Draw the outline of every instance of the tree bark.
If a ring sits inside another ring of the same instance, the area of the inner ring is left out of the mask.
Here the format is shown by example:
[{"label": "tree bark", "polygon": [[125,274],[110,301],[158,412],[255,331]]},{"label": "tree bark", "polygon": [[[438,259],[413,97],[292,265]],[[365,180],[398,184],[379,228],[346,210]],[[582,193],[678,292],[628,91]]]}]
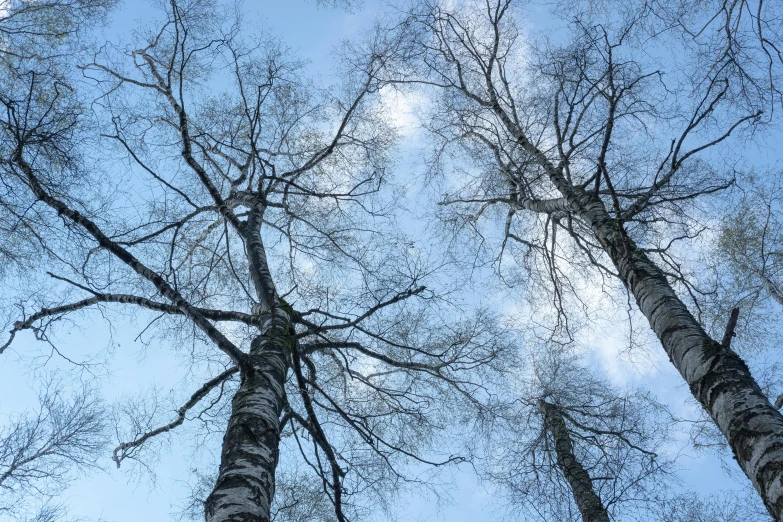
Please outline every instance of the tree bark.
[{"label": "tree bark", "polygon": [[767,276],[763,272],[759,271],[758,274],[762,281],[764,287],[770,294],[772,298],[782,306],[783,306],[783,297],[778,290],[777,285]]},{"label": "tree bark", "polygon": [[269,522],[271,504],[275,489],[275,471],[278,461],[280,433],[280,418],[284,403],[284,382],[288,366],[287,360],[293,338],[291,333],[289,316],[281,310],[277,310],[274,316],[268,316],[262,328],[262,333],[251,344],[250,358],[253,369],[251,373],[242,376],[242,382],[233,399],[231,416],[223,442],[219,475],[213,490],[205,502],[205,522]]},{"label": "tree bark", "polygon": [[572,441],[569,432],[562,415],[556,406],[543,400],[538,400],[538,408],[544,416],[545,429],[551,434],[554,440],[558,466],[569,484],[576,504],[582,516],[583,522],[609,522],[610,520],[606,510],[593,487],[592,479],[574,454]]},{"label": "tree bark", "polygon": [[622,226],[607,211],[602,201],[592,193],[569,186],[563,191],[575,211],[591,228],[617,269],[621,280],[634,296],[639,308],[648,320],[672,362],[687,383],[693,395],[710,415],[726,438],[739,465],[750,479],[775,520],[783,520],[783,417],[762,392],[745,363],[730,347],[724,347],[709,336],[675,293],[664,274],[653,261],[628,238]]}]

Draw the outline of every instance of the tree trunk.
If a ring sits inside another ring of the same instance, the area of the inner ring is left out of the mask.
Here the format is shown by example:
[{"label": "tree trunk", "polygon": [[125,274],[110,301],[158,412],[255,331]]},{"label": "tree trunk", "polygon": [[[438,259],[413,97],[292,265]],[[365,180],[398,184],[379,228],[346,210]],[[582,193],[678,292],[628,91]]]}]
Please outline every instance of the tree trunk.
[{"label": "tree trunk", "polygon": [[762,272],[759,271],[758,274],[762,281],[764,287],[770,294],[774,300],[783,306],[783,297],[778,290],[777,285],[767,276]]},{"label": "tree trunk", "polygon": [[288,366],[287,357],[292,339],[287,315],[278,310],[275,316],[268,319],[262,333],[251,344],[250,358],[254,370],[251,374],[242,376],[242,382],[233,399],[231,416],[223,442],[219,475],[213,490],[205,502],[205,522],[269,522],[271,505],[275,488],[275,471],[279,456],[280,418],[284,403],[284,382]]},{"label": "tree trunk", "polygon": [[556,406],[543,400],[538,400],[538,408],[544,416],[545,428],[553,436],[558,466],[568,482],[572,491],[573,497],[582,517],[583,522],[609,522],[609,518],[600,498],[595,492],[591,478],[574,454],[572,441],[567,427],[561,414]]},{"label": "tree trunk", "polygon": [[710,415],[726,438],[739,465],[750,479],[775,520],[783,520],[783,416],[771,404],[751,375],[747,365],[734,351],[712,339],[677,296],[663,272],[627,236],[614,218],[610,216],[600,199],[591,193],[569,187],[568,198],[574,210],[589,225],[612,260],[623,282],[633,295],[641,311],[645,315],[672,362],[688,384],[692,393]]}]

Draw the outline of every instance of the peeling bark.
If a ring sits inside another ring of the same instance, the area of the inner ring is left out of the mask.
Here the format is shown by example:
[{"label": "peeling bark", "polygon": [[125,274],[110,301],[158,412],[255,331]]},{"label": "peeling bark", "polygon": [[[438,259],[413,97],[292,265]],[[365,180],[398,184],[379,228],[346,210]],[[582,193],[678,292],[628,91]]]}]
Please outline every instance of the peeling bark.
[{"label": "peeling bark", "polygon": [[554,440],[558,467],[568,482],[575,502],[582,516],[583,522],[609,522],[609,516],[599,497],[593,487],[592,479],[574,454],[572,441],[569,432],[562,415],[556,406],[543,400],[538,400],[538,408],[544,416],[545,429],[550,433]]},{"label": "peeling bark", "polygon": [[219,475],[213,490],[205,502],[205,522],[269,522],[271,504],[275,489],[275,471],[279,457],[280,418],[284,403],[284,382],[288,366],[287,360],[293,338],[291,334],[289,318],[279,311],[273,316],[267,316],[262,332],[252,343],[250,356],[253,372],[242,375],[242,382],[233,399],[231,416],[223,442]]}]

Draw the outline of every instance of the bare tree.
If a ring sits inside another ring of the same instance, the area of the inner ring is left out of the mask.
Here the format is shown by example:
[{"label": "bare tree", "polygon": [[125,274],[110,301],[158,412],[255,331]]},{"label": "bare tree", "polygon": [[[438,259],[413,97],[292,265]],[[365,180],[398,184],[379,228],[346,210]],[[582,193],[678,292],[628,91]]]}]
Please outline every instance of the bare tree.
[{"label": "bare tree", "polygon": [[478,231],[481,223],[500,223],[499,261],[507,248],[551,296],[562,325],[572,311],[568,301],[580,304],[580,288],[601,277],[604,289],[619,281],[638,306],[691,391],[722,432],[735,457],[775,518],[783,517],[783,418],[764,395],[743,361],[730,347],[735,316],[720,341],[713,338],[684,303],[682,293],[698,304],[699,291],[688,274],[688,252],[677,248],[705,230],[697,218],[701,200],[732,185],[735,173],[711,154],[739,133],[756,128],[762,114],[756,97],[746,97],[731,68],[707,66],[683,72],[669,54],[643,53],[638,45],[640,20],[632,18],[595,25],[588,18],[571,23],[571,36],[558,41],[522,39],[511,1],[459,3],[449,8],[433,3],[416,10],[404,26],[413,42],[396,78],[400,84],[427,85],[439,94],[427,118],[434,137],[441,139],[434,164],[447,170],[456,154],[473,163],[452,184],[442,203],[455,209],[448,216],[455,227]]},{"label": "bare tree", "polygon": [[551,345],[528,356],[532,360],[523,380],[508,394],[519,398],[498,408],[500,413],[496,421],[489,425],[487,477],[504,488],[510,505],[522,511],[528,519],[602,521],[623,519],[633,513],[650,509],[663,492],[673,470],[672,459],[662,450],[669,436],[672,423],[666,411],[648,395],[638,392],[622,393],[581,362],[581,357],[572,348]]},{"label": "bare tree", "polygon": [[592,479],[574,452],[573,439],[565,422],[563,412],[558,405],[539,399],[538,408],[544,419],[544,429],[552,438],[558,467],[571,488],[574,500],[585,522],[602,522],[610,520],[608,514],[600,498],[595,491]]},{"label": "bare tree", "polygon": [[[370,40],[361,58],[344,57],[341,84],[321,89],[301,76],[301,63],[288,58],[275,38],[243,39],[239,14],[204,0],[167,3],[162,24],[132,47],[102,46],[76,79],[72,67],[46,74],[16,74],[2,98],[2,178],[21,204],[47,224],[35,228],[36,247],[50,256],[43,304],[14,323],[6,350],[17,333],[30,329],[43,340],[61,318],[121,306],[148,311],[149,328],[171,329],[190,341],[193,374],[206,375],[205,382],[185,397],[175,415],[155,426],[155,409],[137,408],[113,455],[116,463],[143,458],[143,449],[158,438],[173,435],[189,418],[205,419],[209,427],[223,424],[219,472],[203,505],[207,521],[270,520],[281,450],[312,473],[340,522],[358,509],[351,499],[368,493],[381,498],[409,479],[400,467],[407,460],[435,467],[461,461],[445,447],[432,448],[431,438],[446,413],[440,405],[446,398],[469,403],[482,388],[480,373],[506,351],[507,341],[489,313],[461,314],[438,296],[439,283],[426,258],[405,237],[394,233],[394,197],[386,190],[388,153],[395,135],[378,96],[377,73],[404,42],[399,38]],[[19,304],[35,302],[22,290]],[[287,510],[285,498],[276,507],[278,514]]]},{"label": "bare tree", "polygon": [[105,449],[107,441],[105,411],[94,390],[87,386],[81,386],[70,396],[61,379],[55,376],[49,376],[38,395],[39,403],[37,410],[9,416],[7,423],[0,430],[0,516],[19,520],[29,516],[33,520],[60,519],[63,510],[54,501],[63,493],[74,476],[96,466],[98,454]]},{"label": "bare tree", "polygon": [[[43,522],[67,519],[67,510],[58,500],[75,476],[97,467],[96,460],[107,444],[105,411],[94,386],[81,384],[66,386],[64,374],[44,373],[44,379],[38,383],[38,406],[28,411],[7,414],[0,429],[0,518]],[[33,75],[47,76],[60,65],[62,57],[80,47],[79,36],[104,17],[113,4],[111,0],[59,0],[32,2],[11,0],[1,4],[0,16],[0,98],[7,99],[12,96],[20,78]],[[3,183],[0,198],[0,228],[4,243],[0,250],[0,274],[3,278],[16,268],[35,266],[40,251],[35,246],[36,229],[41,225],[22,203],[23,199],[9,184]],[[3,406],[12,412],[19,406],[7,396]],[[6,281],[4,299],[10,295]]]},{"label": "bare tree", "polygon": [[662,522],[748,522],[764,520],[769,520],[769,514],[752,509],[753,504],[742,492],[728,492],[719,494],[713,494],[703,499],[693,494],[685,494],[668,500],[660,505],[653,515]]},{"label": "bare tree", "polygon": [[737,84],[735,86],[743,101],[772,109],[782,101],[780,87],[783,58],[780,45],[783,34],[779,7],[776,3],[762,0],[710,0],[697,3],[677,0],[664,2],[658,1],[618,2],[614,0],[566,0],[560,3],[574,18],[585,18],[602,22],[618,17],[633,21],[641,31],[637,45],[649,45],[651,40],[658,46],[674,50],[676,58],[698,70],[719,70]]}]

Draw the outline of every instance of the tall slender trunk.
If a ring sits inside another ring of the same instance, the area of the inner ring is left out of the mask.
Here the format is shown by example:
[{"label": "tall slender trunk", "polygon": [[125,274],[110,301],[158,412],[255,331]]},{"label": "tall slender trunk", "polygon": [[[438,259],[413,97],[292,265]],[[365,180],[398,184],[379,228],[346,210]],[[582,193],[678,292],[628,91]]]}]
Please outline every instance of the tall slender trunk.
[{"label": "tall slender trunk", "polygon": [[562,415],[556,406],[543,400],[538,400],[538,408],[544,416],[545,428],[553,436],[558,466],[569,484],[576,504],[582,516],[583,522],[609,522],[610,520],[606,510],[593,487],[592,479],[574,454],[572,441],[569,432]]},{"label": "tall slender trunk", "polygon": [[252,342],[250,356],[253,372],[243,376],[241,384],[233,399],[231,416],[224,438],[218,479],[205,504],[205,522],[269,522],[271,504],[275,489],[275,471],[278,461],[280,433],[280,417],[284,403],[284,382],[288,366],[286,355],[293,341],[286,314],[279,311],[273,316],[269,317],[259,336]]},{"label": "tall slender trunk", "polygon": [[614,218],[610,216],[600,199],[591,193],[570,188],[564,192],[574,210],[591,228],[617,269],[622,281],[634,296],[639,308],[660,340],[671,361],[688,384],[693,395],[710,415],[726,438],[739,465],[750,479],[775,520],[783,520],[783,416],[769,401],[753,378],[746,364],[734,351],[711,338],[675,293],[664,274],[650,258],[627,237]]}]

